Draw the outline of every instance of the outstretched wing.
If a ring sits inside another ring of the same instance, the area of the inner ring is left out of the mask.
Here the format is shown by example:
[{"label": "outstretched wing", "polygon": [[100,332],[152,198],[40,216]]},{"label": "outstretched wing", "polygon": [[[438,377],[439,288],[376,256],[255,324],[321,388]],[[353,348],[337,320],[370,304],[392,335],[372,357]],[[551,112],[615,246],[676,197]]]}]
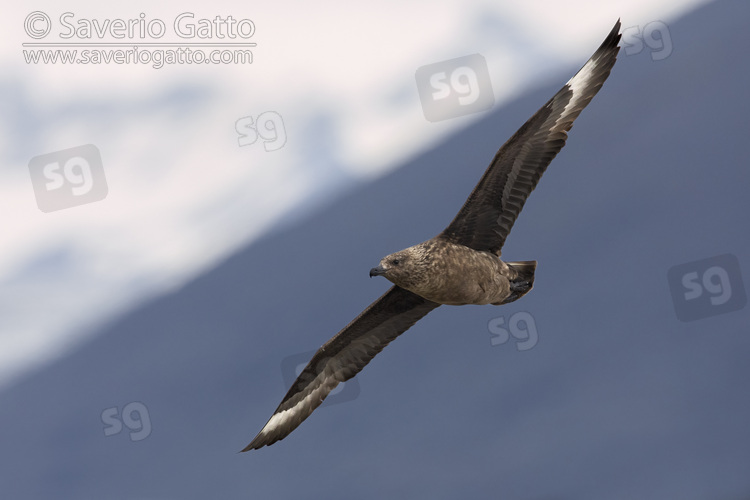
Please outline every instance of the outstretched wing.
[{"label": "outstretched wing", "polygon": [[601,88],[615,63],[618,52],[620,21],[618,20],[613,29],[599,48],[575,76],[523,125],[499,150],[481,179],[455,218],[440,236],[452,242],[464,245],[476,250],[489,251],[499,255],[502,247],[528,196],[535,187],[547,167],[564,145],[573,122]]},{"label": "outstretched wing", "polygon": [[243,452],[272,444],[288,435],[320,405],[325,398],[338,384],[351,378],[364,368],[385,346],[440,304],[432,302],[397,286],[393,286],[343,329],[320,348],[293,384],[268,422]]}]

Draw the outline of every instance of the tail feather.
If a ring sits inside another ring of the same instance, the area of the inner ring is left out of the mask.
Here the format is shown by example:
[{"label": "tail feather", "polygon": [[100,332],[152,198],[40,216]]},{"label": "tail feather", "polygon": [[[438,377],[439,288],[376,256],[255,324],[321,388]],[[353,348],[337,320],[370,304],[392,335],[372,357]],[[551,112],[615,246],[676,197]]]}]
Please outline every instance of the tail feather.
[{"label": "tail feather", "polygon": [[511,294],[500,304],[506,304],[517,300],[530,291],[533,287],[535,271],[537,266],[537,261],[520,261],[516,262],[507,262],[506,264],[516,271],[516,277],[510,280],[511,288]]}]

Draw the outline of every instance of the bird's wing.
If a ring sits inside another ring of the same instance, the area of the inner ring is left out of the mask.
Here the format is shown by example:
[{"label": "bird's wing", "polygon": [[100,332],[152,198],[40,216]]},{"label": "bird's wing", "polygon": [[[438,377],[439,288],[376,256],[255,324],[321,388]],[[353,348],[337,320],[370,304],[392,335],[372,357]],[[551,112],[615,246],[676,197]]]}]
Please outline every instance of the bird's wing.
[{"label": "bird's wing", "polygon": [[613,29],[599,48],[580,70],[500,148],[485,173],[455,218],[439,237],[477,250],[490,251],[499,255],[503,245],[526,200],[549,164],[564,145],[573,122],[596,94],[608,76],[615,62],[618,51],[620,21],[618,20]]},{"label": "bird's wing", "polygon": [[271,444],[287,436],[320,405],[325,398],[338,384],[351,378],[361,370],[390,342],[439,305],[397,286],[393,286],[343,329],[320,348],[295,381],[268,422],[243,452]]}]

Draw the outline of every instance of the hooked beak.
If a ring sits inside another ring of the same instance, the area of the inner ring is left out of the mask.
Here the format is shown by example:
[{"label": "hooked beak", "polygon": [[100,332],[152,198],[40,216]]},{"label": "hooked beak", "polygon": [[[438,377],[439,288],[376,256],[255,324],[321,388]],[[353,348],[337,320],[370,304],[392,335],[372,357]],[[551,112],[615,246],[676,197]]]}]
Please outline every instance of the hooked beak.
[{"label": "hooked beak", "polygon": [[378,266],[371,269],[369,273],[370,278],[371,277],[376,276],[380,276],[384,275],[386,271],[382,266],[383,265],[378,265]]}]

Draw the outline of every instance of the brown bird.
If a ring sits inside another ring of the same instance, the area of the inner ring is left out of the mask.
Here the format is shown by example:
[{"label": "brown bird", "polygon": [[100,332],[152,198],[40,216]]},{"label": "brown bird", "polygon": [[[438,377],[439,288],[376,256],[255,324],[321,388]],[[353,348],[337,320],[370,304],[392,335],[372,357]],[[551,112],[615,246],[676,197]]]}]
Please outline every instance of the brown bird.
[{"label": "brown bird", "polygon": [[340,383],[352,378],[390,342],[439,305],[487,304],[500,305],[514,301],[531,291],[537,261],[505,262],[500,259],[502,247],[527,198],[552,160],[562,148],[574,121],[600,89],[615,63],[618,50],[620,23],[619,19],[604,42],[580,70],[500,148],[483,176],[455,218],[443,232],[429,240],[384,257],[376,268],[370,269],[370,276],[383,276],[395,285],[319,349],[295,381],[270,419],[244,451],[272,444],[288,435],[319,406],[328,394]]}]

